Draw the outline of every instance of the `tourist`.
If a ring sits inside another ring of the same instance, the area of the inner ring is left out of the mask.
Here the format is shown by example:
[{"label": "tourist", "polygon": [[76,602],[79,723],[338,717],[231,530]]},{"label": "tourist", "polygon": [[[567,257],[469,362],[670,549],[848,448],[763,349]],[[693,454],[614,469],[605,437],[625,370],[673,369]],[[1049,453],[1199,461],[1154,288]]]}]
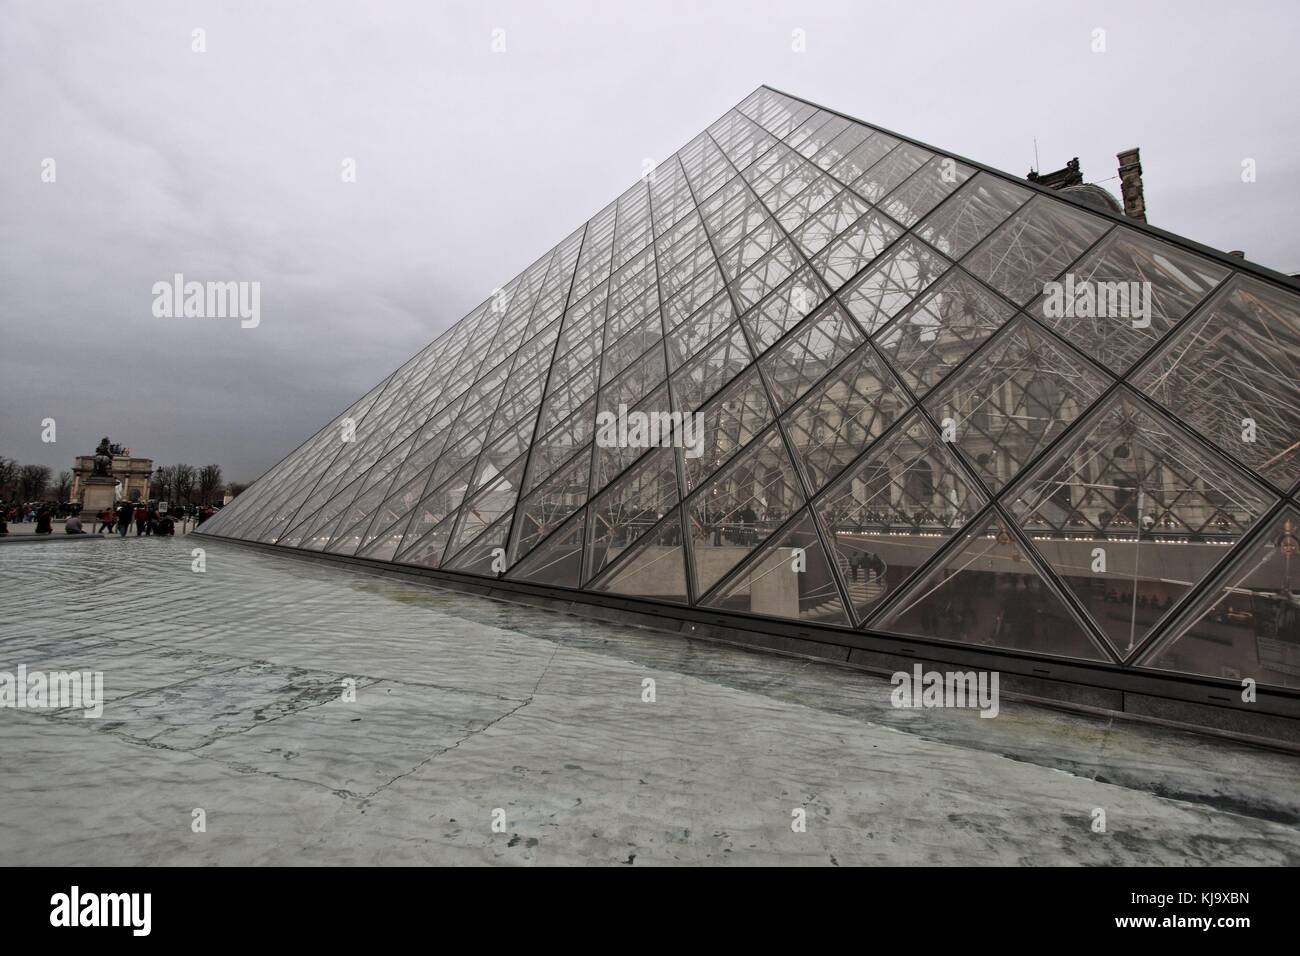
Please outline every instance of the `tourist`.
[{"label": "tourist", "polygon": [[110,507],[106,507],[98,514],[98,526],[96,529],[96,534],[105,532],[112,533],[114,528],[114,516],[113,511]]},{"label": "tourist", "polygon": [[148,513],[143,504],[137,504],[134,510],[134,517],[136,528],[136,536],[140,536],[145,533],[147,523]]},{"label": "tourist", "polygon": [[36,516],[36,523],[35,534],[52,534],[51,516],[51,512],[48,506],[43,505]]},{"label": "tourist", "polygon": [[124,502],[119,507],[117,513],[117,530],[120,536],[124,537],[127,535],[132,519],[133,509],[129,503]]},{"label": "tourist", "polygon": [[166,513],[162,513],[158,518],[155,534],[160,535],[174,535],[174,523],[171,517]]},{"label": "tourist", "polygon": [[78,514],[74,513],[67,517],[65,524],[65,533],[70,534],[84,534],[85,532],[82,527],[82,523]]},{"label": "tourist", "polygon": [[7,517],[9,513],[4,504],[0,501],[0,536],[4,536],[8,534],[8,526]]}]

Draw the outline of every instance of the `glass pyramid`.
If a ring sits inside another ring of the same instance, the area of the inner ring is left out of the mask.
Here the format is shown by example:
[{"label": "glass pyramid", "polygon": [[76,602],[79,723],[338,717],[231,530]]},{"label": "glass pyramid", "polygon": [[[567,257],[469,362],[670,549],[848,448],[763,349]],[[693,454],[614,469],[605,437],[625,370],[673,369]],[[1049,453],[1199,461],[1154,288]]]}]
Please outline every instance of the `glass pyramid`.
[{"label": "glass pyramid", "polygon": [[356,402],[203,526],[203,534],[551,589],[572,598],[622,598],[665,613],[788,620],[795,627],[887,634],[1128,668],[1300,688],[1300,641],[1290,559],[1300,521],[1300,289],[1293,281],[762,86]]}]

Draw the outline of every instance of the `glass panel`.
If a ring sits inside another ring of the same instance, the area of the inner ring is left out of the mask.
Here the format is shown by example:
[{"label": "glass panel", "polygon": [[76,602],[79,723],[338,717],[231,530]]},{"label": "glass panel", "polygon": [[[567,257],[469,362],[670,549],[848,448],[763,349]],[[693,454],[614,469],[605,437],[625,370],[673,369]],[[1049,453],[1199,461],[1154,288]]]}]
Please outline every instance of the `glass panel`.
[{"label": "glass panel", "polygon": [[449,570],[497,578],[499,569],[504,569],[504,558],[506,539],[509,530],[511,517],[508,512],[454,557],[445,561],[443,566]]},{"label": "glass panel", "polygon": [[917,397],[922,397],[1011,318],[1013,311],[1004,301],[960,269],[953,269],[918,300],[914,306],[896,318],[875,340],[882,353]]},{"label": "glass panel", "polygon": [[707,343],[733,321],[735,313],[728,294],[724,292],[718,295],[708,304],[667,337],[668,360],[670,368],[674,371],[690,359]]},{"label": "glass panel", "polygon": [[1135,387],[1151,396],[1221,448],[1285,490],[1300,480],[1300,404],[1296,397],[1296,384],[1300,379],[1300,298],[1253,279],[1238,277],[1222,290],[1205,308],[1167,342],[1160,353],[1134,378]]},{"label": "glass panel", "polygon": [[658,388],[629,411],[625,404],[602,409],[601,414],[609,417],[599,419],[595,433],[596,459],[592,482],[592,492],[599,491],[651,448],[670,446],[673,440],[673,420],[667,385]]},{"label": "glass panel", "polygon": [[447,552],[448,557],[453,556],[480,535],[491,525],[504,515],[508,515],[515,505],[518,494],[518,487],[524,464],[522,458],[500,474],[498,478],[482,490],[467,500],[460,510],[457,528]]},{"label": "glass panel", "polygon": [[452,534],[457,516],[453,514],[437,524],[423,537],[397,555],[397,562],[435,568],[440,565],[448,542]]},{"label": "glass panel", "polygon": [[915,297],[943,274],[951,263],[911,236],[907,236],[896,244],[882,261],[840,293],[840,297],[868,335],[873,334],[910,303]]},{"label": "glass panel", "polygon": [[909,227],[914,224],[975,174],[976,170],[949,157],[935,155],[924,166],[896,188],[881,202],[881,208],[897,221]]},{"label": "glass panel", "polygon": [[792,237],[809,257],[821,251],[828,243],[869,211],[871,207],[849,190],[844,189],[834,199],[819,209],[811,218],[792,229]]},{"label": "glass panel", "polygon": [[1040,195],[1036,197],[970,254],[964,265],[976,276],[1003,293],[1015,303],[1022,304],[1044,291],[1044,283],[1055,279],[1088,246],[1097,240],[1110,227],[1110,223],[1083,211]]},{"label": "glass panel", "polygon": [[1024,553],[1022,544],[994,518],[982,521],[977,528],[963,533],[952,548],[928,573],[912,585],[896,606],[872,624],[873,629],[900,632],[934,640],[995,647],[1089,660],[1108,660],[1056,592]]},{"label": "glass panel", "polygon": [[914,413],[821,497],[814,506],[830,534],[832,547],[860,621],[891,595],[958,530],[967,524],[984,502],[978,490],[968,484],[958,463],[921,415]]},{"label": "glass panel", "polygon": [[813,264],[831,287],[838,287],[849,280],[879,255],[885,248],[902,234],[901,228],[876,210],[872,210],[827,247],[823,252],[814,258]]},{"label": "glass panel", "polygon": [[586,576],[591,577],[604,568],[676,505],[678,497],[677,477],[673,449],[660,448],[652,452],[607,490],[594,499],[590,509],[590,537],[586,567]]},{"label": "glass panel", "polygon": [[786,434],[812,491],[817,491],[854,459],[908,408],[910,400],[883,366],[871,346],[863,346],[832,373],[783,418]]},{"label": "glass panel", "polygon": [[773,414],[757,368],[752,368],[741,376],[700,411],[696,433],[701,440],[699,444],[686,446],[683,455],[687,494],[692,491],[709,476],[720,468],[755,436],[772,422]]},{"label": "glass panel", "polygon": [[813,315],[778,347],[768,352],[760,362],[773,396],[783,411],[816,383],[822,376],[862,343],[863,338],[847,314],[833,301]]},{"label": "glass panel", "polygon": [[594,590],[679,603],[688,603],[681,529],[678,515],[675,507],[658,527],[649,533],[626,554],[621,561],[602,578],[591,585]]},{"label": "glass panel", "polygon": [[1296,597],[1300,582],[1300,513],[1288,506],[1237,559],[1226,574],[1205,594],[1165,639],[1142,662],[1144,666],[1235,681],[1250,678],[1260,684],[1295,689],[1300,688],[1300,601]]},{"label": "glass panel", "polygon": [[1124,373],[1228,275],[1228,269],[1128,229],[1118,227],[1028,307],[1028,311],[1112,370]]},{"label": "glass panel", "polygon": [[577,589],[580,584],[580,570],[583,540],[585,535],[585,511],[581,511],[566,524],[536,547],[508,572],[507,577],[532,583]]},{"label": "glass panel", "polygon": [[519,558],[525,555],[587,500],[591,458],[590,446],[577,455],[534,493],[524,500],[518,508],[514,542],[510,554],[510,563],[514,564]]},{"label": "glass panel", "polygon": [[1117,651],[1126,658],[1194,585],[1198,584],[1273,502],[1247,477],[1201,449],[1137,400],[1122,392],[1108,401],[1091,422],[1044,461],[1018,490],[1008,506],[1021,527],[1028,531],[1040,554],[1073,592]]},{"label": "glass panel", "polygon": [[696,593],[703,593],[719,580],[775,529],[785,522],[804,503],[791,462],[777,430],[771,429],[688,500],[690,531],[694,560]]},{"label": "glass panel", "polygon": [[806,510],[740,571],[701,603],[706,606],[732,611],[814,622],[820,624],[846,626],[851,624],[824,549],[811,517]]},{"label": "glass panel", "polygon": [[830,292],[812,270],[804,267],[742,318],[756,348],[764,352],[826,299]]},{"label": "glass panel", "polygon": [[981,172],[946,202],[939,206],[916,230],[919,235],[941,252],[953,259],[960,259],[1028,200],[1034,194],[1029,190],[987,173]]},{"label": "glass panel", "polygon": [[902,143],[860,177],[851,183],[853,189],[870,202],[877,203],[913,173],[932,158],[934,154],[910,143]]},{"label": "glass panel", "polygon": [[874,130],[869,137],[849,151],[844,158],[830,169],[831,173],[847,185],[855,180],[878,162],[902,141],[883,133]]},{"label": "glass panel", "polygon": [[956,444],[989,488],[998,489],[1009,483],[1026,463],[1086,410],[1105,388],[1101,373],[1090,370],[1021,316],[940,389],[932,393],[924,403],[945,433],[944,437]]},{"label": "glass panel", "polygon": [[676,373],[671,380],[671,385],[675,408],[682,411],[693,411],[698,408],[711,396],[750,364],[752,358],[740,325],[736,324],[729,332],[722,335],[689,364]]},{"label": "glass panel", "polygon": [[[405,546],[411,545],[436,525],[449,517],[453,517],[463,501],[468,487],[468,482],[473,465],[472,463],[461,470],[457,475],[438,487],[426,497],[415,511],[404,541]],[[399,555],[399,560],[405,560],[404,555]],[[446,533],[450,535],[450,526]]]}]

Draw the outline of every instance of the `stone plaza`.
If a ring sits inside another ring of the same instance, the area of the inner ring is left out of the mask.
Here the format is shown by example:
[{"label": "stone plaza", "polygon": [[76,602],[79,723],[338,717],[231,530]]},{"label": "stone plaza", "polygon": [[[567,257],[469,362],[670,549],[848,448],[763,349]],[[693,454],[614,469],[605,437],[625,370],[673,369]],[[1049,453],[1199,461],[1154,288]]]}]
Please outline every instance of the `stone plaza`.
[{"label": "stone plaza", "polygon": [[0,864],[610,864],[1300,864],[1300,797],[1295,754],[1120,718],[1067,712],[1003,696],[997,720],[981,720],[976,710],[892,708],[888,679],[822,662],[760,653],[637,627],[547,611],[200,537],[0,546],[0,580],[10,598],[0,630],[0,669],[103,672],[104,712],[0,708]]}]

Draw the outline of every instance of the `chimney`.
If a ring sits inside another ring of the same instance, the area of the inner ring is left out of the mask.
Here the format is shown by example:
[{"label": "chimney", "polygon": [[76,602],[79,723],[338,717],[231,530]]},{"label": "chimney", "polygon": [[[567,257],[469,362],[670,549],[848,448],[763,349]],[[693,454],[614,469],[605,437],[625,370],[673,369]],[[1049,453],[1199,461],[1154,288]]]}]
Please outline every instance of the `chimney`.
[{"label": "chimney", "polygon": [[1140,163],[1139,148],[1118,152],[1119,172],[1125,216],[1143,222],[1147,221],[1142,179],[1142,168]]}]

